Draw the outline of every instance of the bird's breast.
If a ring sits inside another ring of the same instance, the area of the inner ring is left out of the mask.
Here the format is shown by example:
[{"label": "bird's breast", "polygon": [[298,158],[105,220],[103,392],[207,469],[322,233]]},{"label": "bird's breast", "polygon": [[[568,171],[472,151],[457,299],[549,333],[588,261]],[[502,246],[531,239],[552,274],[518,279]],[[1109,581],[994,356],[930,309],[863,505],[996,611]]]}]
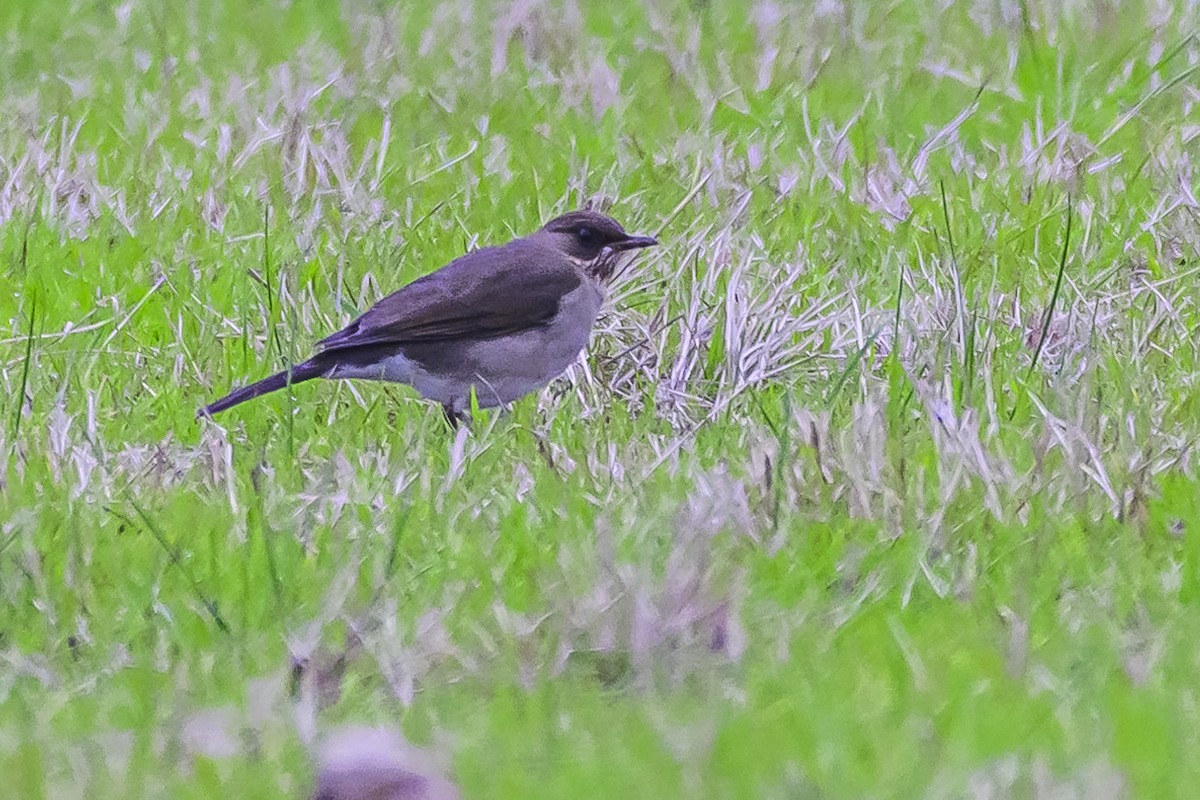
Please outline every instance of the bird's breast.
[{"label": "bird's breast", "polygon": [[497,402],[509,402],[543,387],[566,370],[576,360],[586,344],[603,300],[601,290],[588,280],[561,298],[558,311],[548,324],[503,337],[471,343],[464,365],[469,364],[472,372],[471,379],[480,379],[479,396],[491,394]]},{"label": "bird's breast", "polygon": [[549,327],[554,330],[554,336],[562,341],[564,354],[569,365],[586,344],[604,298],[603,291],[600,285],[594,281],[585,279],[573,290],[562,297],[559,304],[558,313],[551,322]]}]

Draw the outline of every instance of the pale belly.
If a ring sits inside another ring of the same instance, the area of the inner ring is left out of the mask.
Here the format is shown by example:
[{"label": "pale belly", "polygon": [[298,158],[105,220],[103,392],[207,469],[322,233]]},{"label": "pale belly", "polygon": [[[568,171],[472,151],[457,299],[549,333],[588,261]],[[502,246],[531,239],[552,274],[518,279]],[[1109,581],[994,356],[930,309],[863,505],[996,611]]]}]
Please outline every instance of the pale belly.
[{"label": "pale belly", "polygon": [[603,298],[598,288],[587,282],[563,299],[559,313],[551,324],[502,338],[447,344],[437,369],[430,369],[429,345],[421,362],[398,353],[370,366],[337,367],[327,377],[380,380],[410,385],[424,397],[459,411],[470,408],[472,387],[480,407],[487,408],[510,403],[545,386],[571,366],[585,346]]}]

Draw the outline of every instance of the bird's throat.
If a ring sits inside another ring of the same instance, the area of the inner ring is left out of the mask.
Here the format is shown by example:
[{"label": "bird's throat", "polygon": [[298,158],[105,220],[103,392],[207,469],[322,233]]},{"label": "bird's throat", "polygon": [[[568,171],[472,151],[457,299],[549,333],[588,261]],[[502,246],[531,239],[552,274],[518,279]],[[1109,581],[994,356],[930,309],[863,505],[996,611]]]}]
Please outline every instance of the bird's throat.
[{"label": "bird's throat", "polygon": [[586,265],[585,269],[589,276],[602,284],[606,284],[612,276],[618,261],[618,254],[614,253],[605,253],[593,260],[590,264]]}]

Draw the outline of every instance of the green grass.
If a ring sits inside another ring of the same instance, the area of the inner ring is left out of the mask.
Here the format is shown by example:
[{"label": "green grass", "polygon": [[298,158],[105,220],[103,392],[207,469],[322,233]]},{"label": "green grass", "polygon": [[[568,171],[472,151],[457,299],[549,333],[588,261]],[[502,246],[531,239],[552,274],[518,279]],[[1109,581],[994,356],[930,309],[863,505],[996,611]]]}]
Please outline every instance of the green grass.
[{"label": "green grass", "polygon": [[[298,797],[312,784],[311,738],[344,723],[388,725],[435,753],[466,798],[1187,797],[1200,778],[1200,481],[1196,474],[1200,237],[1192,186],[1198,18],[1181,4],[1053,2],[930,4],[542,4],[467,2],[393,8],[362,2],[164,4],[9,0],[0,7],[0,766],[2,797]],[[198,423],[197,406],[291,361],[387,292],[476,246],[532,231],[551,215],[592,202],[665,243],[621,275],[582,369],[458,436],[407,388],[312,382]]]}]

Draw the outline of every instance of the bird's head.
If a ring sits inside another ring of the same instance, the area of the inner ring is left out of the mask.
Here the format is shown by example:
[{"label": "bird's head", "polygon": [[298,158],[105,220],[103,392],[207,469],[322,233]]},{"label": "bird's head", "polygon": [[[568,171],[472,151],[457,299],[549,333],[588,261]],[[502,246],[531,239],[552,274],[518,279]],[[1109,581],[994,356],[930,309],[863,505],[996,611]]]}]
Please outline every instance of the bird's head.
[{"label": "bird's head", "polygon": [[658,244],[654,237],[628,234],[614,219],[595,211],[584,210],[571,212],[556,218],[544,225],[534,236],[544,240],[552,247],[567,256],[596,278],[603,281],[610,277],[621,253]]}]

